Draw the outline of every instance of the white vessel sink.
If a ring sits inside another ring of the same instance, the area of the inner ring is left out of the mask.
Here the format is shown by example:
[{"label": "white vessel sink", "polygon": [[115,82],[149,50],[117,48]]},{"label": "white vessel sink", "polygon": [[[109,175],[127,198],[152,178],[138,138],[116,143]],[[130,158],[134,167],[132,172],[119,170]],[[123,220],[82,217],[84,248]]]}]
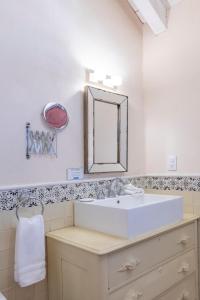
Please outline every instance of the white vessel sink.
[{"label": "white vessel sink", "polygon": [[88,199],[88,203],[86,198],[81,201],[75,201],[74,208],[75,206],[75,226],[77,226],[125,238],[133,238],[141,234],[143,234],[167,225],[173,224],[183,219],[183,198],[179,196],[157,195],[146,194],[141,196],[122,196],[115,198],[109,198],[102,200]]}]

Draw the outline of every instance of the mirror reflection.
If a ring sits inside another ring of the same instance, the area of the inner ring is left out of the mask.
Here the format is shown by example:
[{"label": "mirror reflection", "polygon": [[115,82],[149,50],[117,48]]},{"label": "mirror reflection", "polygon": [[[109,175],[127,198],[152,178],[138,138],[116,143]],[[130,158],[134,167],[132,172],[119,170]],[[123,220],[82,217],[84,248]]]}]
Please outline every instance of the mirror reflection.
[{"label": "mirror reflection", "polygon": [[[100,101],[95,99],[94,104],[94,163],[118,163],[118,151],[119,153],[118,144],[118,115],[119,105]],[[103,152],[102,149],[102,144],[103,145]]]}]

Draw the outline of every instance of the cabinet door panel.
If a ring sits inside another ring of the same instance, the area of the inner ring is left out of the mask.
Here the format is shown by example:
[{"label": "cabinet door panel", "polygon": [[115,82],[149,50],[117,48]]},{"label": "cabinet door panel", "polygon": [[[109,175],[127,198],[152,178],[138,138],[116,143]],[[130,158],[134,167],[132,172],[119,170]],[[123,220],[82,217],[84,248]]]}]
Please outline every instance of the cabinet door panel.
[{"label": "cabinet door panel", "polygon": [[77,265],[71,263],[65,260],[62,260],[62,288],[61,286],[62,292],[62,300],[88,300],[89,298],[88,294],[87,294],[89,290],[87,270],[84,269]]}]

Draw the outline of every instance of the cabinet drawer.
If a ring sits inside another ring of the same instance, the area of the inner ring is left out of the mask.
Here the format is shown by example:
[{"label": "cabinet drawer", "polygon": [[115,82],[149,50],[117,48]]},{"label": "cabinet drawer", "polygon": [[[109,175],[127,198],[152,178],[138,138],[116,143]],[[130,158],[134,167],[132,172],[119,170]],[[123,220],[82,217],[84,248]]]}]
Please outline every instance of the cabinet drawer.
[{"label": "cabinet drawer", "polygon": [[151,300],[157,297],[175,284],[184,279],[189,275],[193,273],[195,269],[195,251],[193,250],[181,256],[176,259],[169,262],[157,268],[151,272],[136,280],[130,284],[110,294],[109,300]]},{"label": "cabinet drawer", "polygon": [[109,289],[112,289],[133,280],[136,276],[150,268],[175,255],[193,247],[195,243],[195,235],[194,224],[190,224],[185,226],[161,235],[133,246],[109,255],[108,262],[108,283]]},{"label": "cabinet drawer", "polygon": [[196,298],[196,288],[195,275],[193,274],[194,275],[190,276],[179,284],[173,288],[164,295],[157,298],[156,300],[195,300]]}]

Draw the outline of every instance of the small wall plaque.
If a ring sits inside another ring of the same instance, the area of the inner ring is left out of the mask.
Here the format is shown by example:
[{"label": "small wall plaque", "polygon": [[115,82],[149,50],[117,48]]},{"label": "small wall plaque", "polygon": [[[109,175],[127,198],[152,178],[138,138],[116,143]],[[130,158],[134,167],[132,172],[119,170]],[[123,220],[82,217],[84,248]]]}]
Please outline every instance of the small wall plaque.
[{"label": "small wall plaque", "polygon": [[68,169],[67,170],[67,179],[70,180],[79,180],[83,179],[83,168],[70,168]]}]

